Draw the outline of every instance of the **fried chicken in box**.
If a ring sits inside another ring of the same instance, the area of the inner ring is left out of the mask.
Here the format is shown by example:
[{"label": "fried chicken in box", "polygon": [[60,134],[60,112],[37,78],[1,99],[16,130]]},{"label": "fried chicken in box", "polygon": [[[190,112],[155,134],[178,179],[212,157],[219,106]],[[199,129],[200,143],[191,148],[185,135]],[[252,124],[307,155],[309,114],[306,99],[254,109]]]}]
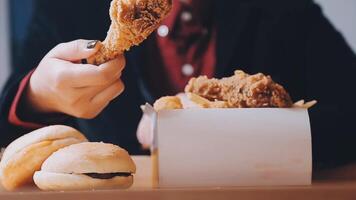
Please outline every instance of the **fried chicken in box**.
[{"label": "fried chicken in box", "polygon": [[290,96],[282,86],[274,82],[271,77],[260,73],[253,75],[246,74],[242,71],[235,71],[235,74],[231,77],[219,79],[209,79],[205,76],[201,76],[197,78],[192,78],[186,87],[185,92],[200,96],[212,102],[227,102],[222,107],[235,108],[257,108],[270,107],[285,108],[292,107],[293,103]]}]

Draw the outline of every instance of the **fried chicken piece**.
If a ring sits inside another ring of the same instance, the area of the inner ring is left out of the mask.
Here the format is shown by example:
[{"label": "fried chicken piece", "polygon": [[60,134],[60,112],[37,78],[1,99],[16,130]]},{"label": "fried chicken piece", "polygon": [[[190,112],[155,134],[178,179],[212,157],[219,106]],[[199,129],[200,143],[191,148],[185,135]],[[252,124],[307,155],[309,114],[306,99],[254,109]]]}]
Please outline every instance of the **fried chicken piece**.
[{"label": "fried chicken piece", "polygon": [[265,76],[264,74],[260,73],[253,75],[246,74],[242,71],[236,71],[234,76],[220,79],[208,79],[205,75],[197,78],[192,78],[186,87],[184,92],[193,93],[209,100],[210,101],[226,101],[228,108],[250,108],[273,107],[285,108],[292,107],[293,103],[288,93],[283,87],[272,80],[270,76]]},{"label": "fried chicken piece", "polygon": [[99,51],[93,56],[87,60],[88,63],[98,65],[114,59],[116,58],[125,51],[129,50],[133,45],[138,45],[142,42],[158,27],[161,22],[168,14],[172,7],[172,0],[112,0],[110,10],[110,15],[112,22],[106,38],[103,43]]},{"label": "fried chicken piece", "polygon": [[166,110],[183,109],[183,106],[181,101],[179,97],[175,96],[168,96],[158,99],[154,104],[154,109],[157,111]]}]

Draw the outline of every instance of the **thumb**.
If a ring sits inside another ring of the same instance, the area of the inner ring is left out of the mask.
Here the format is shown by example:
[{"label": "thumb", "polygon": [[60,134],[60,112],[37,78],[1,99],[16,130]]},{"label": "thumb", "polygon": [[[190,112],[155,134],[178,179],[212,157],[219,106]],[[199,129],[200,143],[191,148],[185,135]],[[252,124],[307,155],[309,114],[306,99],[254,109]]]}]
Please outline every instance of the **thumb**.
[{"label": "thumb", "polygon": [[91,57],[93,55],[99,50],[102,45],[100,41],[94,40],[77,40],[69,42],[65,43],[62,43],[58,45],[47,54],[47,57],[57,58],[60,59],[73,62]]}]

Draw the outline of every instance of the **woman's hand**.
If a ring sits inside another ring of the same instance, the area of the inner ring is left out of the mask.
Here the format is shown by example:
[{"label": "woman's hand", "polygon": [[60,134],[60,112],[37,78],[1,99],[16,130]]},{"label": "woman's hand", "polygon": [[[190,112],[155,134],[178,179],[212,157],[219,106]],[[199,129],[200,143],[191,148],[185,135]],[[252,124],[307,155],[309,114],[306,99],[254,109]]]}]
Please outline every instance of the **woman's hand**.
[{"label": "woman's hand", "polygon": [[70,42],[60,44],[50,51],[43,59],[31,77],[26,94],[26,101],[34,112],[43,113],[62,113],[73,116],[78,118],[91,119],[97,116],[110,102],[121,94],[124,89],[124,85],[120,78],[125,65],[125,59],[123,55],[119,58],[98,66],[87,64],[80,64],[80,61],[89,57],[97,52],[101,44],[94,41],[77,40]]}]

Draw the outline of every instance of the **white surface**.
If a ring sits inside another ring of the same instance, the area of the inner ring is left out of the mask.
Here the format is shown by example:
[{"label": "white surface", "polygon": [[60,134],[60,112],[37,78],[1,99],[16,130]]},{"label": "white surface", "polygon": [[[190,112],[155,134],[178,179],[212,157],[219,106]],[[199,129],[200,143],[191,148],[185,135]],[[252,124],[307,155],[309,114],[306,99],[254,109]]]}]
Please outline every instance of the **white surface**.
[{"label": "white surface", "polygon": [[1,90],[8,76],[10,66],[9,57],[9,48],[8,27],[8,4],[7,0],[0,0],[0,90]]},{"label": "white surface", "polygon": [[332,23],[343,35],[352,48],[353,48],[354,52],[356,52],[356,21],[355,23],[356,17],[356,0],[315,0],[323,9],[324,14],[327,16]]},{"label": "white surface", "polygon": [[158,113],[155,137],[155,142],[158,146],[159,156],[159,187],[193,187],[248,186],[271,185],[311,185],[312,160],[311,147],[311,134],[308,113],[303,109],[184,109],[186,110],[163,111]]}]

